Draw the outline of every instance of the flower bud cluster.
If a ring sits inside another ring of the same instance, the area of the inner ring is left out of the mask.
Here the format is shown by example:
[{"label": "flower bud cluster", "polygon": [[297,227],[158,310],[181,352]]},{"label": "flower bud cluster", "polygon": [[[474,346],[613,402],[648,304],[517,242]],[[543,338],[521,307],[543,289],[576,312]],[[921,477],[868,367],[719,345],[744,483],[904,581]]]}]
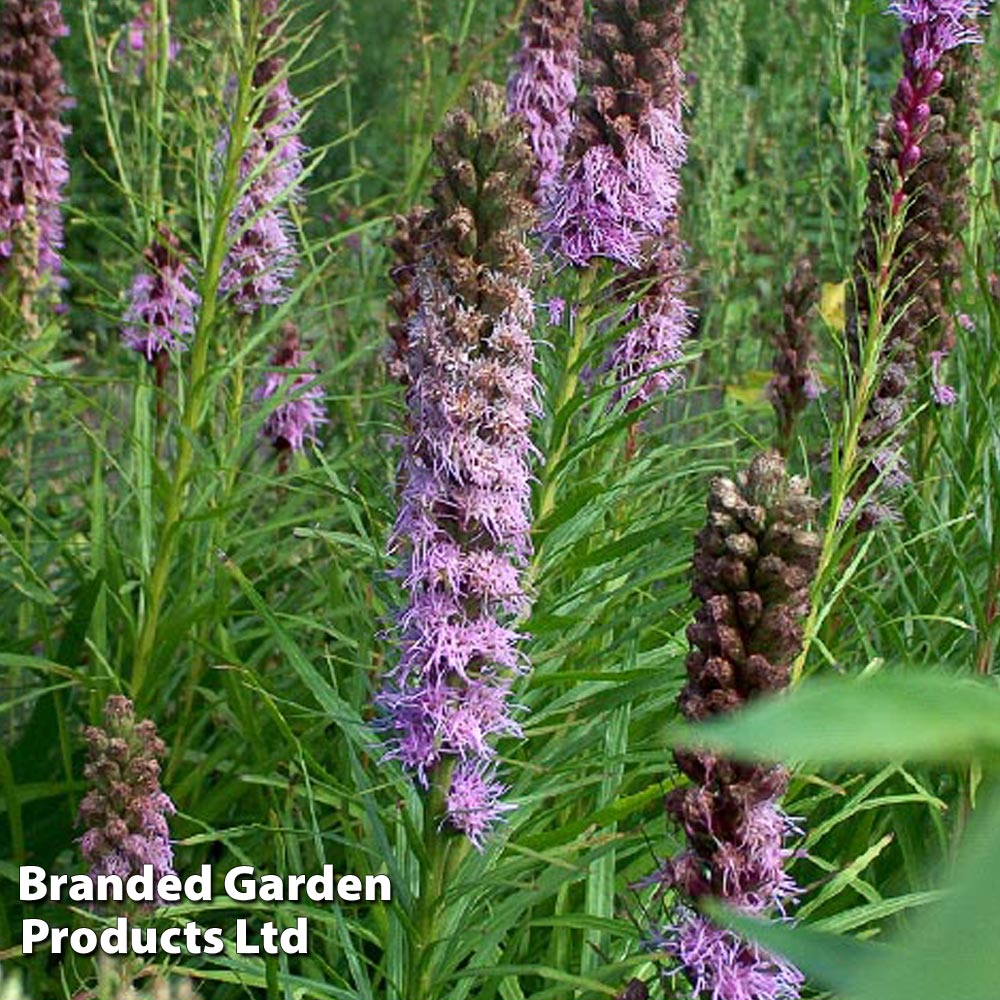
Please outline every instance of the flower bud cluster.
[{"label": "flower bud cluster", "polygon": [[774,373],[768,387],[768,395],[775,412],[778,428],[777,437],[783,453],[787,453],[797,418],[811,401],[817,399],[823,390],[816,371],[817,360],[816,345],[811,326],[811,313],[818,299],[818,283],[809,258],[802,258],[783,291],[782,326],[773,338],[776,351],[772,366]]},{"label": "flower bud cluster", "polygon": [[177,811],[170,799],[159,787],[160,761],[167,749],[157,734],[155,724],[148,720],[136,721],[132,701],[122,696],[110,696],[104,707],[104,727],[88,727],[84,733],[88,749],[88,759],[83,772],[90,788],[80,805],[79,822],[88,828],[80,840],[83,859],[90,867],[90,876],[115,875],[125,878],[141,873],[144,865],[152,865],[154,881],[173,872],[173,854],[166,817]]},{"label": "flower bud cluster", "polygon": [[[819,507],[800,479],[788,478],[781,456],[774,452],[759,454],[736,481],[718,477],[710,488],[707,523],[696,539],[693,592],[701,603],[688,635],[692,648],[686,663],[688,680],[678,700],[683,717],[694,722],[738,710],[755,697],[787,687],[792,661],[801,649],[801,623],[809,609],[809,589],[820,554],[820,538],[810,527]],[[674,888],[693,903],[708,894],[751,914],[781,913],[798,892],[784,865],[791,853],[784,843],[794,828],[779,806],[789,778],[782,767],[727,760],[707,751],[675,752],[676,764],[692,784],[674,790],[667,798],[667,812],[684,829],[688,849],[668,861],[653,880]],[[803,978],[796,969],[682,905],[673,924],[654,934],[657,945],[676,957],[696,996],[724,1000],[773,1000],[796,997]]]}]

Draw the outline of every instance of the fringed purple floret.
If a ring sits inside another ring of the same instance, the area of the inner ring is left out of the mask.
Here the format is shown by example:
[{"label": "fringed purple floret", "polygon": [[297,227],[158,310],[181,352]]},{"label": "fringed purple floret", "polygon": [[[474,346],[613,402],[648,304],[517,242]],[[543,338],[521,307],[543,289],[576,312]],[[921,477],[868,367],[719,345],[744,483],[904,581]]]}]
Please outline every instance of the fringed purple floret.
[{"label": "fringed purple floret", "polygon": [[69,129],[59,121],[61,112],[68,106],[60,65],[51,48],[55,40],[68,34],[57,0],[7,0],[0,15],[0,272],[16,253],[24,272],[36,279],[45,274],[57,278],[61,267],[60,253],[63,243],[62,190],[69,178],[63,143]]},{"label": "fringed purple floret", "polygon": [[180,252],[177,238],[166,229],[162,229],[145,253],[146,268],[134,278],[129,294],[129,301],[123,318],[122,341],[127,347],[140,353],[152,364],[161,352],[173,353],[186,350],[187,342],[194,332],[196,311],[200,301],[198,293],[190,286],[190,273]]},{"label": "fringed purple floret", "polygon": [[798,1000],[805,977],[793,965],[687,908],[678,908],[676,922],[654,933],[649,942],[650,947],[667,952],[677,960],[679,968],[691,983],[693,996],[705,1000]]},{"label": "fringed purple floret", "polygon": [[528,127],[528,136],[537,161],[536,183],[539,196],[557,179],[562,169],[565,150],[572,131],[572,107],[576,98],[583,5],[582,0],[532,0],[525,12],[519,50],[514,58],[514,70],[508,82],[507,105],[511,114],[521,113]]},{"label": "fringed purple floret", "polygon": [[121,696],[110,696],[104,707],[104,727],[88,727],[85,732],[88,749],[88,761],[83,772],[90,788],[80,805],[79,822],[89,827],[79,840],[84,860],[90,867],[90,876],[117,875],[123,878],[142,873],[143,865],[152,865],[155,880],[173,872],[173,855],[167,819],[177,810],[159,785],[160,761],[167,750],[151,720],[136,721],[132,702]]},{"label": "fringed purple floret", "polygon": [[[250,315],[266,305],[277,305],[289,298],[288,282],[297,266],[299,246],[285,205],[299,198],[305,148],[299,134],[301,115],[287,78],[284,58],[270,56],[261,60],[255,70],[253,84],[260,106],[240,164],[241,193],[229,225],[228,233],[231,245],[225,261],[219,287],[220,295],[230,298],[237,312]],[[272,45],[281,22],[277,16],[277,3],[267,6],[271,17],[262,31],[266,45]]]},{"label": "fringed purple floret", "polygon": [[602,258],[612,261],[623,274],[614,291],[621,298],[634,296],[637,288],[646,287],[622,320],[628,328],[605,362],[618,382],[616,397],[636,407],[681,380],[677,366],[689,328],[689,313],[684,301],[683,251],[678,224],[681,169],[688,151],[682,124],[683,76],[679,63],[685,3],[681,0],[596,0],[583,77],[588,88],[579,99],[563,177],[545,192],[542,234],[547,250],[568,263],[583,268]]},{"label": "fringed purple floret", "polygon": [[516,807],[501,800],[507,786],[494,779],[490,765],[481,761],[462,762],[455,768],[447,797],[447,807],[449,819],[453,826],[467,836],[475,848],[483,850],[485,838],[503,814]]},{"label": "fringed purple floret", "polygon": [[255,391],[253,397],[258,403],[278,395],[282,400],[269,415],[260,433],[280,451],[303,451],[306,441],[316,442],[318,426],[327,422],[324,394],[316,375],[303,371],[305,360],[296,328],[291,324],[286,324],[283,343],[275,353],[272,362],[274,368],[265,375],[263,382]]},{"label": "fringed purple floret", "polygon": [[397,376],[407,387],[407,430],[399,476],[399,511],[391,542],[407,602],[398,617],[400,654],[377,697],[388,739],[388,756],[399,760],[426,789],[442,766],[452,768],[444,818],[481,850],[488,832],[510,807],[499,800],[506,789],[493,772],[498,739],[522,734],[513,716],[512,685],[527,668],[515,623],[529,608],[523,577],[530,554],[531,421],[536,413],[532,298],[528,285],[533,261],[523,241],[534,217],[530,194],[531,158],[518,120],[505,115],[503,95],[490,84],[471,92],[471,111],[453,111],[434,143],[441,176],[433,191],[434,208],[405,222],[404,273],[393,309],[405,327],[392,327]]}]

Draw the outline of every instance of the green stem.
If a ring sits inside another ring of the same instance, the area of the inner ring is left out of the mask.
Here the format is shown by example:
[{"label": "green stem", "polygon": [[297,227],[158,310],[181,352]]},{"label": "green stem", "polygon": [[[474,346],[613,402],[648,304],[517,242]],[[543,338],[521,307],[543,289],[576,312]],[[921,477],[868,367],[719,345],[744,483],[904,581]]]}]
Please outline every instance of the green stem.
[{"label": "green stem", "polygon": [[[536,520],[536,524],[543,524],[554,509],[558,486],[557,468],[564,457],[569,442],[571,417],[565,410],[573,400],[579,386],[581,357],[586,343],[590,306],[582,305],[577,316],[572,318],[572,334],[553,405],[553,440],[549,442],[542,472],[542,483]],[[579,296],[581,303],[586,303],[595,277],[595,271],[591,268],[581,276]]]},{"label": "green stem", "polygon": [[158,624],[176,549],[195,456],[195,440],[204,421],[207,398],[207,374],[209,349],[218,311],[217,292],[227,247],[227,229],[239,182],[239,167],[245,144],[251,107],[254,46],[244,45],[235,108],[230,124],[230,137],[219,195],[210,233],[206,263],[199,289],[201,304],[190,357],[189,380],[190,390],[186,397],[182,415],[176,462],[170,480],[154,565],[147,587],[146,608],[137,638],[131,683],[133,698],[140,698],[155,643]]},{"label": "green stem", "polygon": [[446,813],[447,795],[454,763],[448,760],[437,767],[428,796],[424,799],[423,842],[424,858],[420,875],[420,892],[416,903],[410,949],[408,997],[419,997],[423,1000],[433,1000],[433,970],[432,951],[435,941],[437,920],[442,907],[444,891],[448,876],[454,867],[448,862],[456,836],[439,828],[440,818]]},{"label": "green stem", "polygon": [[905,210],[890,215],[889,230],[879,248],[878,270],[870,297],[868,324],[855,386],[849,383],[840,439],[842,443],[840,450],[834,449],[827,525],[814,582],[810,610],[804,626],[802,650],[793,666],[790,683],[795,684],[801,679],[805,663],[823,617],[829,612],[829,607],[821,609],[819,597],[826,588],[831,571],[839,569],[840,563],[835,564],[843,536],[840,524],[842,510],[856,479],[863,459],[860,437],[867,412],[881,376],[881,363],[885,341],[891,328],[891,321],[885,321],[885,311],[894,278],[893,265],[897,243],[905,221]]}]

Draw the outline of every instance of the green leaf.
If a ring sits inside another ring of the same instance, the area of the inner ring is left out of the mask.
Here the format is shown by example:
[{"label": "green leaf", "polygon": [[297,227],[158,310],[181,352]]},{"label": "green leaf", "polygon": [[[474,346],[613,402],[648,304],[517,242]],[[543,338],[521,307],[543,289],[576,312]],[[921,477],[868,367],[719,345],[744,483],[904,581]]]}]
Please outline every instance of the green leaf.
[{"label": "green leaf", "polygon": [[787,695],[766,699],[732,716],[700,725],[676,727],[671,735],[673,745],[703,747],[748,759],[808,761],[820,764],[855,764],[890,760],[967,761],[981,755],[1000,753],[1000,693],[992,684],[929,674],[882,674],[858,679],[809,679]]}]

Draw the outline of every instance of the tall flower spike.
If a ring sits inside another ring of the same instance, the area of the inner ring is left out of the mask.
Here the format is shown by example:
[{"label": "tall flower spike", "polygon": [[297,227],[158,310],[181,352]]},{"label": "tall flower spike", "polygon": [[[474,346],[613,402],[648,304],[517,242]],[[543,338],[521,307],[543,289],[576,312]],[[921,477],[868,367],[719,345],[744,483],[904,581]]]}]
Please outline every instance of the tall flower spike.
[{"label": "tall flower spike", "polygon": [[14,255],[20,269],[34,283],[46,274],[58,278],[63,237],[61,206],[62,190],[69,177],[63,142],[69,130],[60,120],[60,113],[68,106],[60,64],[52,50],[53,41],[68,34],[57,0],[6,0],[0,14],[0,275]]},{"label": "tall flower spike", "polygon": [[279,0],[262,0],[260,14],[263,21],[261,44],[267,54],[257,65],[252,79],[258,103],[257,112],[240,165],[241,194],[228,226],[230,244],[220,280],[219,293],[230,298],[238,312],[248,315],[257,312],[262,306],[279,304],[288,298],[288,283],[297,265],[298,247],[285,206],[300,195],[304,148],[299,134],[300,112],[289,85],[284,58],[274,53],[282,22]]},{"label": "tall flower spike", "polygon": [[803,257],[798,263],[792,276],[785,286],[782,298],[782,327],[772,338],[776,352],[772,364],[773,376],[768,386],[768,396],[775,411],[779,450],[787,456],[798,417],[812,400],[817,399],[823,390],[816,371],[817,355],[815,340],[811,326],[811,313],[818,299],[819,286],[809,258]]},{"label": "tall flower spike", "polygon": [[510,692],[514,679],[526,669],[514,623],[528,609],[523,577],[530,551],[530,424],[536,413],[531,293],[528,287],[533,262],[523,240],[533,220],[529,178],[531,158],[518,121],[505,115],[503,94],[488,83],[472,89],[469,110],[452,111],[433,145],[441,176],[433,190],[433,210],[420,224],[422,237],[414,275],[415,306],[406,329],[407,434],[400,469],[400,508],[392,540],[408,602],[400,615],[401,655],[378,696],[390,736],[390,752],[425,785],[445,759],[452,767],[446,807],[448,821],[479,847],[507,806],[500,800],[505,789],[494,773],[495,740],[521,732],[512,715]]},{"label": "tall flower spike", "polygon": [[318,426],[327,422],[323,390],[314,374],[303,372],[305,361],[297,329],[291,322],[283,326],[283,341],[272,358],[273,370],[268,372],[263,382],[254,393],[254,399],[261,402],[277,395],[284,398],[268,417],[261,431],[262,436],[269,440],[278,451],[302,451],[307,440],[315,442]]},{"label": "tall flower spike", "polygon": [[619,298],[633,298],[637,289],[644,290],[622,321],[626,329],[605,362],[620,384],[616,395],[635,407],[675,384],[681,377],[677,367],[689,329],[689,310],[684,300],[687,285],[679,223],[680,171],[686,157],[686,139],[683,129],[683,75],[680,65],[685,0],[595,0],[594,18],[582,74],[587,88],[577,103],[577,117],[567,153],[565,176],[547,192],[543,231],[548,249],[571,264],[584,267],[599,258],[608,258],[624,272],[615,290]]},{"label": "tall flower spike", "polygon": [[[716,478],[709,493],[707,523],[696,538],[693,593],[702,603],[687,634],[692,647],[686,663],[688,679],[678,701],[683,716],[692,722],[736,710],[763,693],[779,690],[788,684],[791,664],[801,648],[801,621],[809,611],[809,587],[817,565],[821,539],[810,529],[818,506],[799,479],[788,479],[781,456],[773,452],[759,455],[736,481]],[[744,912],[760,915],[783,913],[798,891],[783,866],[791,853],[784,842],[794,828],[779,806],[789,776],[781,767],[735,762],[704,752],[676,752],[675,762],[692,783],[669,794],[666,811],[684,830],[688,846],[649,881],[675,888],[692,903],[709,894]],[[653,945],[673,955],[699,1000],[793,1000],[803,979],[795,968],[714,924],[683,903],[667,926],[653,931]]]},{"label": "tall flower spike", "polygon": [[583,0],[530,0],[523,16],[520,47],[514,58],[514,68],[507,85],[507,104],[509,112],[522,114],[527,124],[529,140],[536,158],[534,179],[539,198],[560,174],[567,143],[572,130],[572,109],[577,93],[580,40],[583,18]]},{"label": "tall flower spike", "polygon": [[136,721],[132,702],[123,696],[110,696],[104,707],[104,727],[89,727],[84,731],[89,753],[84,775],[90,788],[80,805],[79,823],[88,827],[80,840],[81,852],[93,879],[100,875],[117,875],[124,878],[141,873],[144,865],[152,865],[155,880],[173,872],[173,856],[167,820],[177,810],[159,786],[160,760],[167,751],[151,720]]},{"label": "tall flower spike", "polygon": [[[895,217],[905,211],[905,224],[897,243],[892,267],[894,278],[879,325],[888,328],[881,375],[862,425],[860,443],[871,459],[851,497],[852,505],[876,488],[858,515],[857,526],[866,530],[892,514],[891,506],[876,496],[893,485],[881,478],[873,456],[901,450],[900,427],[913,396],[915,378],[950,351],[956,336],[950,301],[961,272],[961,234],[967,218],[971,134],[976,117],[975,102],[976,44],[982,40],[974,19],[989,6],[970,0],[906,0],[889,7],[902,21],[903,73],[892,100],[892,113],[881,120],[869,150],[868,200],[849,303],[847,337],[853,368],[860,368],[863,342],[871,321],[870,289],[878,276],[879,249]],[[899,457],[890,464],[901,467]]]},{"label": "tall flower spike", "polygon": [[128,304],[123,318],[122,341],[127,347],[140,353],[152,364],[162,354],[184,351],[194,331],[196,311],[200,301],[198,294],[190,285],[190,274],[181,253],[177,237],[162,226],[149,248],[145,252],[146,269],[135,276],[131,287]]}]

